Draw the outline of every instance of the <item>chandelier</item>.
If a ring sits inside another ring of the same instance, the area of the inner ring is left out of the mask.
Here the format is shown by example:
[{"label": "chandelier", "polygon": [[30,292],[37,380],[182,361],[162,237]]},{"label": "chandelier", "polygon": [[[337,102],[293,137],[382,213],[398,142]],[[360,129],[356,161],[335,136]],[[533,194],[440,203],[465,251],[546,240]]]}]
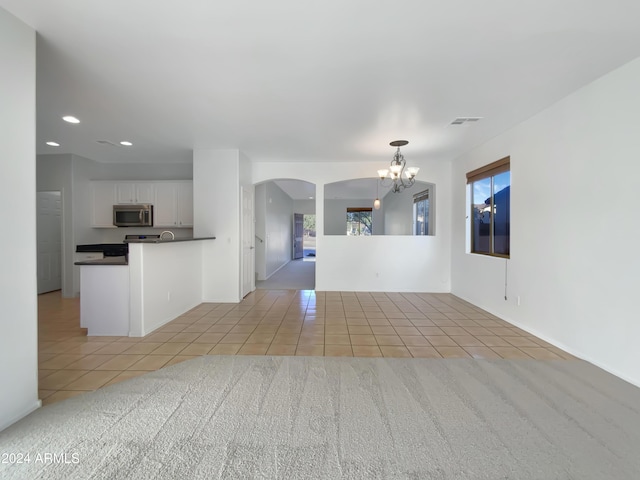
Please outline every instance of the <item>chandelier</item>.
[{"label": "chandelier", "polygon": [[397,193],[414,185],[415,181],[415,177],[419,171],[419,167],[406,167],[406,163],[404,157],[400,151],[400,147],[408,144],[409,142],[405,140],[390,141],[390,145],[397,148],[390,165],[389,169],[384,169],[378,170],[378,175],[380,179],[380,184],[384,187],[391,187],[392,192]]}]

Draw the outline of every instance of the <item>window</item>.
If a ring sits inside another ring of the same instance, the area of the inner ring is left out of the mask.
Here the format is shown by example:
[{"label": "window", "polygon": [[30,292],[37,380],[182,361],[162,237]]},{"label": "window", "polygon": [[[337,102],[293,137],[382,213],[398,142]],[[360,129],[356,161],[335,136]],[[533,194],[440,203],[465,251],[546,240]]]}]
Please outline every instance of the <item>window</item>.
[{"label": "window", "polygon": [[430,214],[429,205],[429,190],[425,190],[418,193],[413,196],[413,206],[414,228],[414,235],[430,235],[430,225],[429,218]]},{"label": "window", "polygon": [[347,235],[354,236],[366,235],[367,236],[372,235],[372,208],[347,208]]},{"label": "window", "polygon": [[488,165],[467,173],[467,182],[471,187],[471,252],[508,258],[510,254],[510,157],[506,157]]}]

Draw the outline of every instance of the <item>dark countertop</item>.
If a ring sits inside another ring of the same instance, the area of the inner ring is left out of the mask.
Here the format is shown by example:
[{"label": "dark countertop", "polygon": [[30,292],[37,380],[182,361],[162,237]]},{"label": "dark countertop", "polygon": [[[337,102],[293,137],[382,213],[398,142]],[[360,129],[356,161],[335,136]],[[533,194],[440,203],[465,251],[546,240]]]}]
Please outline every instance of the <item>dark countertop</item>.
[{"label": "dark countertop", "polygon": [[196,238],[186,238],[164,239],[153,238],[141,239],[129,239],[125,240],[125,243],[155,243],[153,244],[162,243],[171,243],[192,241],[207,240],[216,239],[216,237],[200,237]]},{"label": "dark countertop", "polygon": [[120,243],[110,243],[92,244],[76,245],[76,251],[77,253],[110,252],[118,252],[122,251],[123,254],[127,252],[128,246],[122,242]]},{"label": "dark countertop", "polygon": [[100,259],[89,260],[76,262],[73,264],[82,266],[85,265],[116,266],[128,266],[128,261],[126,256],[116,256],[114,257],[107,257]]}]

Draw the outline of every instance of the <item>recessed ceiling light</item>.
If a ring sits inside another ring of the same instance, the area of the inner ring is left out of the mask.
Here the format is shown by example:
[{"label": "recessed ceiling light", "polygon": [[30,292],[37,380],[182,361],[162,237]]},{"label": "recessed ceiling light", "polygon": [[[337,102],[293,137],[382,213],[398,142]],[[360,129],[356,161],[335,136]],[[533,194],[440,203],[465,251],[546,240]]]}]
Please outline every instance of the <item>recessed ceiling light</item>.
[{"label": "recessed ceiling light", "polygon": [[449,124],[452,125],[461,125],[467,123],[471,123],[480,121],[484,117],[457,117]]},{"label": "recessed ceiling light", "polygon": [[312,196],[307,197],[310,199],[311,199],[315,198]]},{"label": "recessed ceiling light", "polygon": [[54,147],[59,147],[60,145],[59,143],[51,141],[47,141],[46,144],[47,145]]},{"label": "recessed ceiling light", "polygon": [[121,141],[120,144],[124,146],[132,146],[133,144],[131,142],[127,141]]},{"label": "recessed ceiling light", "polygon": [[67,122],[76,124],[81,122],[80,121],[78,118],[77,118],[73,116],[63,116],[62,119]]}]

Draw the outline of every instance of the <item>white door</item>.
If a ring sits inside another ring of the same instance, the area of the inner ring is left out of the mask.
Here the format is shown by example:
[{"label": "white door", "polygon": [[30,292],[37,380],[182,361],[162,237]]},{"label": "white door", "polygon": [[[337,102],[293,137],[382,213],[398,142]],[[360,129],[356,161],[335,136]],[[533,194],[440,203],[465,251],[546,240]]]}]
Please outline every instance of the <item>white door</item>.
[{"label": "white door", "polygon": [[242,297],[244,297],[255,289],[254,280],[255,282],[255,260],[254,237],[254,206],[253,189],[242,187],[242,245],[243,249],[242,256]]},{"label": "white door", "polygon": [[304,214],[294,213],[294,222],[293,229],[294,233],[293,238],[293,259],[298,259],[303,258],[304,254],[303,240],[304,230]]},{"label": "white door", "polygon": [[38,294],[61,289],[62,224],[61,192],[37,192],[37,275]]}]

